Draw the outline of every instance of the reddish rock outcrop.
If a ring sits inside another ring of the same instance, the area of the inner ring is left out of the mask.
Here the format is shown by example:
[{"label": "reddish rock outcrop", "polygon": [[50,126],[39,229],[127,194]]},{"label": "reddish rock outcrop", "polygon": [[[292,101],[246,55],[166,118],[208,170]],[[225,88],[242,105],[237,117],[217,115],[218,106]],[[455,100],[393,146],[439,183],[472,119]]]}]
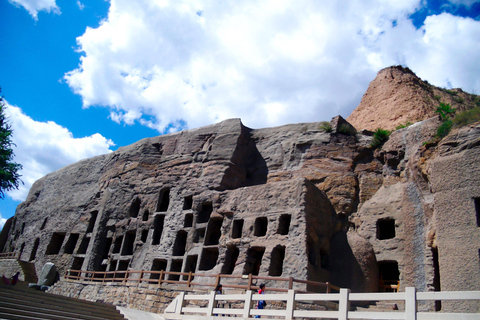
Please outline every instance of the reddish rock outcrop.
[{"label": "reddish rock outcrop", "polygon": [[476,96],[467,93],[459,89],[448,90],[433,86],[416,76],[410,69],[399,66],[394,66],[383,69],[379,71],[376,77],[370,84],[359,105],[346,120],[358,130],[366,129],[372,131],[378,128],[389,130],[393,130],[398,126],[425,120],[436,115],[435,111],[441,102],[446,103],[460,111],[474,106]]}]

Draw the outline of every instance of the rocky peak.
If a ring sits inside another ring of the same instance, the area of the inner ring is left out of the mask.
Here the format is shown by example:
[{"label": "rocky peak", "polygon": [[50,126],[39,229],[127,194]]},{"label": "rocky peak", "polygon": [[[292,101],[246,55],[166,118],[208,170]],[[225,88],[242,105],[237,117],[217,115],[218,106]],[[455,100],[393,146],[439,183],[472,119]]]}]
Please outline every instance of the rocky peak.
[{"label": "rocky peak", "polygon": [[476,96],[467,93],[459,89],[448,90],[434,86],[416,76],[409,68],[405,68],[401,66],[392,66],[379,71],[376,77],[370,84],[359,105],[346,120],[358,130],[366,129],[369,130],[375,130],[379,128],[390,130],[394,129],[399,125],[421,121],[432,117],[436,115],[435,111],[441,102],[447,103],[458,110],[465,110],[473,106]]}]

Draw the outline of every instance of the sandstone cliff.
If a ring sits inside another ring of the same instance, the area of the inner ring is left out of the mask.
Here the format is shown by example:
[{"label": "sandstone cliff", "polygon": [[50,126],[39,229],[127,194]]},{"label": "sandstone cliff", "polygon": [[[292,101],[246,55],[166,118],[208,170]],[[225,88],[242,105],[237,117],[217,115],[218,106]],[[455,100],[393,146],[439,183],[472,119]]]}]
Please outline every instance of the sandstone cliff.
[{"label": "sandstone cliff", "polygon": [[[300,278],[329,282],[358,291],[374,291],[415,286],[419,291],[438,290],[471,290],[479,287],[480,211],[480,124],[454,130],[437,144],[427,143],[435,135],[439,120],[434,117],[394,132],[381,149],[370,147],[372,137],[367,133],[357,133],[341,116],[331,120],[331,132],[323,123],[304,123],[264,129],[247,129],[237,118],[209,126],[143,140],[109,154],[82,161],[45,176],[34,184],[26,201],[19,206],[9,229],[4,251],[19,251],[23,260],[32,261],[40,268],[47,261],[54,262],[62,273],[68,268],[88,270],[161,270],[203,273],[252,274]],[[387,72],[386,84],[397,80],[398,67],[382,70],[376,80],[379,87],[387,87],[380,80]],[[443,304],[443,310],[450,308],[477,310],[480,306],[472,303],[459,306]],[[400,83],[415,83],[414,76],[405,70]],[[417,81],[415,92],[422,92],[423,85]]]},{"label": "sandstone cliff", "polygon": [[385,68],[378,72],[377,76],[370,84],[359,105],[346,120],[354,126],[357,130],[365,129],[373,131],[379,128],[390,130],[394,130],[397,126],[424,120],[436,116],[435,111],[440,102],[447,103],[458,110],[462,111],[474,106],[477,96],[467,93],[460,89],[455,89],[449,90],[433,86],[417,77],[410,69],[399,66]]}]

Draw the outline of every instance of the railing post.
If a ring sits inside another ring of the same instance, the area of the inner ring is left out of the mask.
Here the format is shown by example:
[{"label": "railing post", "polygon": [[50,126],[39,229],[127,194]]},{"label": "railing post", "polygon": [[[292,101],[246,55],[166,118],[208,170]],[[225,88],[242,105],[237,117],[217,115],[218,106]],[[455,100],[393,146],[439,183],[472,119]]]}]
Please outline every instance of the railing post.
[{"label": "railing post", "polygon": [[338,310],[338,319],[341,320],[348,320],[348,312],[350,308],[350,304],[349,297],[350,289],[340,289],[340,294]]},{"label": "railing post", "polygon": [[161,286],[163,278],[163,274],[164,270],[161,270],[160,273],[159,278],[158,285]]},{"label": "railing post", "polygon": [[252,307],[252,296],[253,292],[251,290],[247,290],[245,294],[245,299],[244,308],[242,316],[244,318],[249,318],[250,316],[250,311]]},{"label": "railing post", "polygon": [[251,290],[252,284],[252,275],[251,272],[248,276],[248,279],[247,290]]},{"label": "railing post", "polygon": [[193,271],[190,271],[188,277],[187,283],[187,287],[190,287],[191,286],[192,272]]},{"label": "railing post", "polygon": [[142,269],[139,276],[138,283],[140,283],[143,277],[143,271],[144,273],[143,269]]},{"label": "railing post", "polygon": [[182,310],[185,304],[184,295],[185,297],[185,292],[180,292],[178,296],[177,297],[178,300],[177,303],[175,310],[176,315],[177,314],[181,314],[183,313]]},{"label": "railing post", "polygon": [[214,290],[210,292],[209,301],[206,312],[206,316],[210,317],[213,316],[213,308],[217,307],[216,306],[216,301],[215,299],[216,293]]},{"label": "railing post", "polygon": [[326,282],[326,293],[331,293],[330,283],[328,282]]},{"label": "railing post", "polygon": [[417,318],[417,309],[416,292],[416,288],[414,287],[406,287],[405,290],[405,319],[408,320],[416,320]]},{"label": "railing post", "polygon": [[289,290],[293,289],[293,277],[289,277],[289,283],[288,288]]},{"label": "railing post", "polygon": [[294,317],[294,311],[296,307],[295,292],[295,290],[288,290],[288,295],[286,307],[286,312],[285,319],[288,320],[292,320]]},{"label": "railing post", "polygon": [[214,288],[215,291],[215,288],[219,285],[220,281],[220,273],[218,273],[216,277]]}]

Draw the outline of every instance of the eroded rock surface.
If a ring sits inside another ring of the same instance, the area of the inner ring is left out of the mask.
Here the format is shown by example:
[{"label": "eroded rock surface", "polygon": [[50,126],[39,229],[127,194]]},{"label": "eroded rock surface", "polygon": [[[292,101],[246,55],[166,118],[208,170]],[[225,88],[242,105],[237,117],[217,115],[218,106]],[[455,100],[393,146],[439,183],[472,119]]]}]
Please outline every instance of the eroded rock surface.
[{"label": "eroded rock surface", "polygon": [[[323,123],[304,123],[264,129],[248,129],[237,118],[205,127],[143,140],[106,155],[84,160],[43,177],[34,184],[26,201],[20,205],[8,228],[4,251],[19,251],[22,260],[33,261],[39,269],[47,262],[54,262],[61,274],[68,269],[99,270],[160,270],[202,273],[253,274],[288,277],[327,282],[350,288],[355,292],[402,289],[413,285],[420,291],[445,290],[473,290],[479,287],[480,211],[480,125],[473,125],[455,130],[437,144],[431,142],[439,123],[436,116],[394,132],[380,149],[370,147],[372,135],[365,131],[358,132],[340,116],[331,120],[329,133]],[[478,302],[460,305],[444,304],[443,308],[478,310]],[[408,74],[397,80],[394,69],[379,73],[406,84],[412,76]],[[421,308],[434,308],[433,302]]]}]

